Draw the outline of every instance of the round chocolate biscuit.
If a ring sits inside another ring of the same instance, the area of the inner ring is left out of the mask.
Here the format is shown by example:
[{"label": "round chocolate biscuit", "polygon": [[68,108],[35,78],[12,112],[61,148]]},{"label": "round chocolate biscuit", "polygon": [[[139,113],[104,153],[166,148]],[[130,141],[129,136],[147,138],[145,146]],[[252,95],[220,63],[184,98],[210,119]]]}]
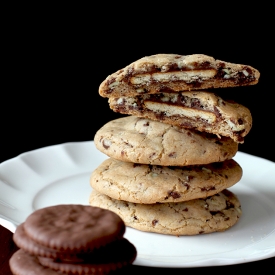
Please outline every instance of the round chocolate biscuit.
[{"label": "round chocolate biscuit", "polygon": [[80,263],[76,263],[68,261],[58,261],[50,258],[42,257],[38,257],[39,262],[44,266],[48,267],[59,272],[66,274],[88,274],[90,275],[95,274],[99,275],[104,274],[108,274],[112,272],[127,266],[133,263],[137,255],[137,251],[134,245],[126,239],[124,238],[113,242],[100,249],[93,255],[88,256],[84,262]]},{"label": "round chocolate biscuit", "polygon": [[25,252],[23,249],[19,249],[12,255],[9,261],[9,264],[12,274],[17,275],[54,275],[61,274],[53,270],[40,264],[38,258]]},{"label": "round chocolate biscuit", "polygon": [[218,193],[224,189],[232,186],[238,182],[242,176],[242,169],[238,163],[232,159],[221,162],[213,163],[205,165],[189,166],[161,166],[141,164],[137,164],[128,162],[124,162],[110,158],[102,162],[92,173],[90,179],[90,184],[92,188],[108,196],[118,200],[124,200],[129,202],[138,203],[150,204],[154,203],[177,202],[200,198],[204,198]]},{"label": "round chocolate biscuit", "polygon": [[51,249],[45,246],[41,245],[34,241],[26,235],[24,228],[24,223],[21,223],[16,229],[13,236],[13,240],[17,246],[21,248],[28,253],[32,255],[38,256],[49,257],[57,258],[63,252],[58,253],[58,251],[54,249]]},{"label": "round chocolate biscuit", "polygon": [[169,166],[181,166],[207,164],[214,162],[220,162],[234,157],[238,149],[238,144],[228,137],[219,137],[215,135],[204,132],[200,132],[167,124],[160,122],[134,116],[128,116],[109,121],[98,130],[94,137],[94,143],[97,149],[108,156],[122,161],[145,164]]},{"label": "round chocolate biscuit", "polygon": [[95,253],[99,249],[94,249],[90,252],[87,252],[77,253],[73,251],[67,251],[52,249],[48,247],[42,245],[36,242],[27,236],[24,229],[24,223],[21,223],[16,229],[16,230],[13,236],[13,239],[16,245],[21,248],[28,253],[35,256],[46,257],[54,259],[65,260],[69,260],[75,262],[83,262],[86,257],[90,255]]},{"label": "round chocolate biscuit", "polygon": [[68,253],[81,253],[88,252],[105,245],[117,239],[122,238],[125,231],[125,225],[123,220],[118,215],[111,211],[97,207],[92,207],[88,205],[70,204],[61,204],[38,209],[27,217],[23,225],[25,234],[36,243],[51,249]]}]

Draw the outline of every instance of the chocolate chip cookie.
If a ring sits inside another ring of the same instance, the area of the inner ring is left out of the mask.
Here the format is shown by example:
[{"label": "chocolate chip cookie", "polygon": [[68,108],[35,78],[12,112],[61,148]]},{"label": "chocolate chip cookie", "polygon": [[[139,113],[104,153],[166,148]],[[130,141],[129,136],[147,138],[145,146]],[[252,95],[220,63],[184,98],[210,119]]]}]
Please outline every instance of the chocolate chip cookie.
[{"label": "chocolate chip cookie", "polygon": [[237,196],[225,188],[223,191],[207,198],[196,199],[183,202],[173,203],[140,204],[131,202],[113,199],[108,196],[94,190],[91,192],[89,201],[90,205],[109,209],[121,216],[127,226],[134,228],[141,231],[172,235],[196,235],[224,231],[229,229],[237,223],[242,214],[241,205]]},{"label": "chocolate chip cookie", "polygon": [[223,162],[213,163],[207,165],[189,166],[162,166],[138,164],[128,162],[124,162],[109,158],[101,163],[92,173],[90,179],[90,184],[93,189],[110,197],[118,200],[122,200],[135,203],[146,204],[174,202],[178,202],[207,197],[217,193],[236,184],[242,178],[242,169],[238,163],[232,159]]},{"label": "chocolate chip cookie", "polygon": [[120,97],[125,96],[129,97],[146,94],[158,93],[163,90],[176,92],[201,89],[206,89],[252,85],[257,84],[259,80],[260,74],[258,70],[249,65],[237,64],[219,60],[204,54],[181,55],[177,54],[155,54],[157,55],[146,56],[136,61],[108,76],[99,86],[99,94],[103,97]]},{"label": "chocolate chip cookie", "polygon": [[168,166],[181,166],[205,164],[222,161],[233,158],[238,149],[238,143],[234,142],[231,138],[225,137],[217,137],[216,135],[175,126],[148,119],[132,116],[128,116],[109,121],[96,132],[94,139],[94,143],[97,149],[108,156],[122,161],[145,164]]},{"label": "chocolate chip cookie", "polygon": [[213,92],[198,90],[196,91],[190,91],[174,93],[168,92],[163,92],[156,94],[146,94],[129,97],[112,97],[108,100],[110,108],[114,111],[124,114],[133,115],[150,119],[177,126],[215,134],[218,136],[224,136],[232,138],[236,142],[243,143],[245,137],[251,129],[252,125],[252,117],[249,109],[242,105],[232,101],[226,101]]}]

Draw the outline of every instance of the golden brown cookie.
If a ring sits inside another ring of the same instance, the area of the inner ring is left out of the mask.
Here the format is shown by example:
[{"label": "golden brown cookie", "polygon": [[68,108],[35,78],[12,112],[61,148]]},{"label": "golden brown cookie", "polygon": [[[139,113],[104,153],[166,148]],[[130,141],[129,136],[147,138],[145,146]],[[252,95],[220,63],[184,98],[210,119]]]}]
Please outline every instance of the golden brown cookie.
[{"label": "golden brown cookie", "polygon": [[240,202],[235,194],[226,189],[219,193],[203,199],[195,199],[189,201],[174,203],[138,204],[120,200],[113,199],[92,189],[89,202],[93,206],[97,206],[111,210],[120,215],[125,222],[127,226],[134,228],[141,231],[152,232],[171,235],[195,235],[223,231],[227,230],[237,223],[242,213]]},{"label": "golden brown cookie", "polygon": [[181,166],[205,164],[222,161],[233,158],[238,149],[238,143],[234,142],[231,138],[225,137],[220,138],[215,135],[175,126],[148,119],[141,118],[134,116],[128,116],[113,120],[108,122],[99,129],[95,135],[94,139],[94,143],[97,149],[108,156],[122,161],[145,164],[168,166]]},{"label": "golden brown cookie", "polygon": [[260,74],[258,70],[248,65],[238,64],[228,62],[215,59],[214,57],[203,54],[180,55],[178,54],[158,54],[147,56],[135,61],[127,66],[110,75],[100,84],[99,93],[103,97],[119,97],[126,96],[130,97],[142,94],[146,94],[157,93],[163,90],[169,90],[178,92],[199,89],[206,89],[252,85],[257,84],[260,76]]},{"label": "golden brown cookie", "polygon": [[138,164],[128,162],[124,162],[109,158],[101,163],[92,173],[90,179],[90,185],[97,191],[117,200],[123,200],[135,203],[146,204],[187,201],[192,199],[203,198],[213,195],[236,184],[242,178],[242,169],[238,163],[232,159],[221,162],[197,166],[183,166],[179,167],[171,166],[162,166]]}]

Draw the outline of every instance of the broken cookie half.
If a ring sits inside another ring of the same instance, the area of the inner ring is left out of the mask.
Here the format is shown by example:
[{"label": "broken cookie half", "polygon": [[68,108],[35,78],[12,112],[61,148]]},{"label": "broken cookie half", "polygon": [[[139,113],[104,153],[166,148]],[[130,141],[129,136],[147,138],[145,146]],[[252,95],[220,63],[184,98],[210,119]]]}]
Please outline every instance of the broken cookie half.
[{"label": "broken cookie half", "polygon": [[226,101],[214,93],[202,90],[196,91],[188,91],[175,93],[167,92],[163,92],[156,94],[148,94],[129,97],[110,97],[108,101],[111,109],[116,112],[147,118],[180,127],[194,129],[202,132],[206,132],[214,134],[218,136],[223,136],[232,138],[236,143],[244,143],[244,138],[249,132],[252,126],[252,117],[249,109],[242,105],[232,101]]},{"label": "broken cookie half", "polygon": [[238,64],[217,60],[210,56],[202,54],[183,55],[173,54],[158,54],[144,57],[134,62],[122,69],[108,76],[101,84],[99,88],[99,94],[103,97],[109,97],[134,96],[144,94],[152,94],[161,92],[165,89],[166,91],[177,92],[192,90],[244,86],[257,84],[259,80],[260,74],[258,70],[248,65]]}]

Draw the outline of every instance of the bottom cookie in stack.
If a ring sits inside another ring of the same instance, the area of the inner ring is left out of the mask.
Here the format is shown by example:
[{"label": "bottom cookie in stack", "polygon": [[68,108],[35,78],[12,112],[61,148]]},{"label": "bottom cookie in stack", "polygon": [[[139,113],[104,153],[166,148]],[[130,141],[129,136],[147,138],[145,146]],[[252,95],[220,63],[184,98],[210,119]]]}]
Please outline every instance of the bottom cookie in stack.
[{"label": "bottom cookie in stack", "polygon": [[91,205],[108,209],[118,214],[124,221],[126,225],[141,231],[151,232],[163,234],[180,236],[181,235],[194,235],[225,231],[237,223],[242,214],[240,202],[235,194],[226,189],[219,193],[206,198],[197,199],[175,203],[166,203],[144,204],[133,203],[125,201],[113,199],[108,196],[94,190],[91,193],[89,201]]},{"label": "bottom cookie in stack", "polygon": [[109,158],[101,163],[92,173],[90,179],[90,183],[93,188],[89,201],[92,206],[97,206],[111,210],[118,214],[124,221],[127,226],[143,231],[174,235],[192,235],[223,231],[233,226],[239,219],[242,213],[240,203],[236,195],[226,189],[237,183],[242,178],[242,169],[237,162],[232,159],[220,162],[202,165],[175,167],[139,164],[124,162]]},{"label": "bottom cookie in stack", "polygon": [[84,205],[56,205],[37,210],[30,215],[26,220],[18,226],[14,234],[13,238],[19,249],[18,251],[13,254],[9,262],[11,270],[14,275],[37,274],[41,275],[66,274],[109,274],[133,263],[137,255],[137,251],[134,245],[127,240],[123,236],[125,232],[125,224],[121,218],[113,212],[106,209]]}]

